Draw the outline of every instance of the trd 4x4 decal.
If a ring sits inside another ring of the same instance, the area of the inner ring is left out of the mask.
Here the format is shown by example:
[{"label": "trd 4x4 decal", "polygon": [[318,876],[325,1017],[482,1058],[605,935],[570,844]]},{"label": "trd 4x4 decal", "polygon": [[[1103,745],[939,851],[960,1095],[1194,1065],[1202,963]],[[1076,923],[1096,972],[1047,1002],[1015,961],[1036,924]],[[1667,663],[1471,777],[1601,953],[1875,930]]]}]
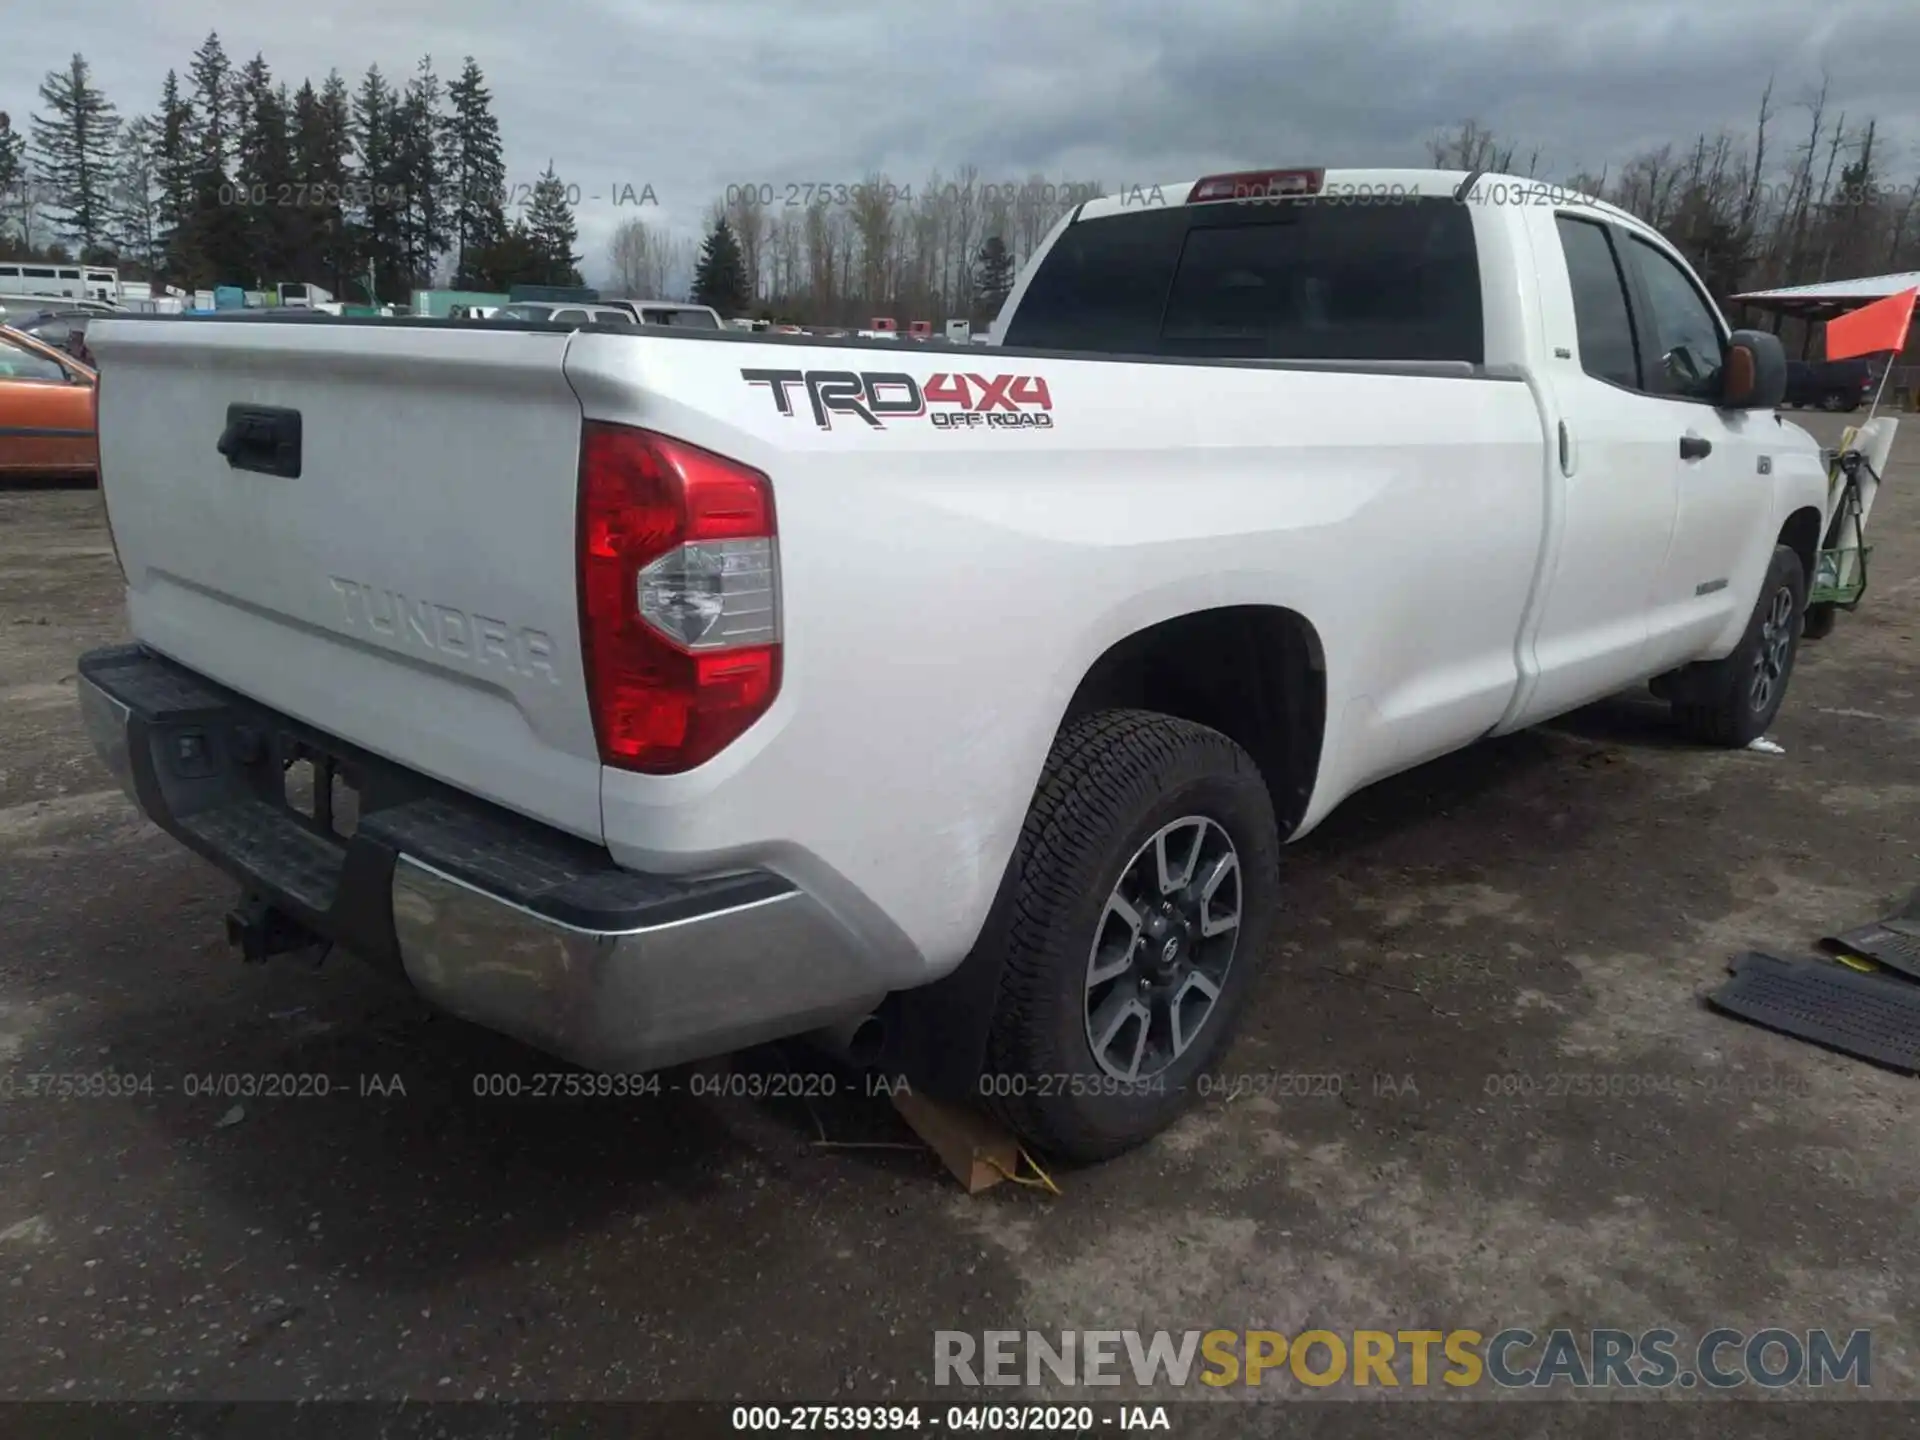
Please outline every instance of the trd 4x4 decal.
[{"label": "trd 4x4 decal", "polygon": [[924,384],[906,372],[859,372],[840,370],[785,370],[750,368],[740,371],[749,384],[769,387],[780,415],[791,417],[795,412],[792,388],[803,389],[815,424],[830,431],[835,414],[854,417],[875,429],[885,429],[888,419],[924,419],[941,430],[1052,428],[1050,392],[1043,376],[1001,374],[990,377],[972,373],[940,372],[929,376]]}]

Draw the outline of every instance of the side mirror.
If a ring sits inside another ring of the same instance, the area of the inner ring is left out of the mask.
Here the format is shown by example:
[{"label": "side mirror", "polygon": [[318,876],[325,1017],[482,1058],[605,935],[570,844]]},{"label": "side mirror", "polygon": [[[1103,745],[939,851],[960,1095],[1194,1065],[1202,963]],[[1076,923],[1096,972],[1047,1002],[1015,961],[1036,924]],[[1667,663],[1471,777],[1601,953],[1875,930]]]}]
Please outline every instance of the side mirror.
[{"label": "side mirror", "polygon": [[1778,337],[1768,332],[1755,330],[1737,330],[1729,338],[1723,374],[1721,407],[1728,409],[1771,409],[1779,405],[1785,395],[1787,380],[1787,363],[1783,347]]}]

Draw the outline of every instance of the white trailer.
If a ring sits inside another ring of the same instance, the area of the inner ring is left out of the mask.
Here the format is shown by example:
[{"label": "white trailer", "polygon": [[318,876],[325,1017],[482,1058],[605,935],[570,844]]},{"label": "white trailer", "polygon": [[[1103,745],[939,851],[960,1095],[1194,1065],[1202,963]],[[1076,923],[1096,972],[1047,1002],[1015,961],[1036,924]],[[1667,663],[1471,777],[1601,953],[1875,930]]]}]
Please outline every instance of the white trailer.
[{"label": "white trailer", "polygon": [[0,296],[46,297],[50,299],[91,300],[116,302],[121,298],[118,271],[111,267],[34,260],[0,259]]}]

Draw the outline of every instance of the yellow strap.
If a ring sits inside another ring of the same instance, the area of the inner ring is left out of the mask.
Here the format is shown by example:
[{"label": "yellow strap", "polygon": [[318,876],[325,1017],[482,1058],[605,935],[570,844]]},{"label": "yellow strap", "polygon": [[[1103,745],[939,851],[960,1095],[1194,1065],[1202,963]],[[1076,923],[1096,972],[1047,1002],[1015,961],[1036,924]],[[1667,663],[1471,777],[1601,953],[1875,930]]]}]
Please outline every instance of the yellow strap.
[{"label": "yellow strap", "polygon": [[985,1157],[989,1165],[1005,1179],[1019,1185],[1041,1189],[1056,1197],[1063,1194],[1059,1187],[1023,1146],[1017,1146],[1019,1159],[1034,1172],[1031,1177],[1008,1171],[991,1157]]}]

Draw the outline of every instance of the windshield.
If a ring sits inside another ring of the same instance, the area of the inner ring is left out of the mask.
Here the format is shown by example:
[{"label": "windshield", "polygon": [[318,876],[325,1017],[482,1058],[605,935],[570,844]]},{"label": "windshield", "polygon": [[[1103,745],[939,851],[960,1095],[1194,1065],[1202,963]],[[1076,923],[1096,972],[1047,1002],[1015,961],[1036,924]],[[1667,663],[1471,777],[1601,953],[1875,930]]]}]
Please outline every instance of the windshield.
[{"label": "windshield", "polygon": [[523,303],[514,303],[500,307],[494,311],[494,318],[510,320],[531,321],[545,321],[550,319],[557,306]]}]

